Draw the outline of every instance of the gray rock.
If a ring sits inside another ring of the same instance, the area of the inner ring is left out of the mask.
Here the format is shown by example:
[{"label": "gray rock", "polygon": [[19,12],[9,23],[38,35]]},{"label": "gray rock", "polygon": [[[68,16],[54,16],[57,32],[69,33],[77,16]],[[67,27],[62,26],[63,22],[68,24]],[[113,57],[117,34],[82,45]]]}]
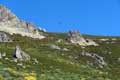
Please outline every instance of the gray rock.
[{"label": "gray rock", "polygon": [[40,63],[39,62],[35,57],[34,62],[36,64]]},{"label": "gray rock", "polygon": [[12,40],[8,35],[3,32],[0,32],[0,42],[12,42]]},{"label": "gray rock", "polygon": [[120,62],[120,58],[118,58],[119,63]]},{"label": "gray rock", "polygon": [[38,30],[34,24],[30,22],[26,22],[21,20],[14,14],[4,6],[0,6],[0,31],[2,31],[12,34],[19,34],[23,36],[28,36],[29,37],[42,39],[45,38],[44,36],[40,34]]},{"label": "gray rock", "polygon": [[83,56],[91,57],[91,58],[95,59],[98,63],[99,68],[102,68],[107,65],[103,58],[104,57],[102,57],[95,53],[89,53],[84,51],[80,54]]},{"label": "gray rock", "polygon": [[5,60],[9,60],[10,59],[6,57]]},{"label": "gray rock", "polygon": [[65,48],[63,48],[63,51],[69,51],[69,49]]},{"label": "gray rock", "polygon": [[21,63],[17,63],[18,66],[23,66],[23,64]]},{"label": "gray rock", "polygon": [[7,8],[1,5],[0,6],[0,21],[2,21],[2,22],[10,20],[16,17],[13,13],[12,15],[10,11],[6,9]]},{"label": "gray rock", "polygon": [[23,51],[22,52],[21,48],[18,46],[17,45],[13,54],[13,57],[20,60],[30,60],[30,56]]},{"label": "gray rock", "polygon": [[49,48],[60,50],[62,49],[58,46],[53,44],[49,46],[51,47]]},{"label": "gray rock", "polygon": [[74,30],[70,30],[68,33],[68,40],[72,43],[78,44],[82,46],[87,46],[91,45],[98,46],[98,44],[97,44],[93,41],[89,39],[84,39],[82,35],[81,35],[79,31]]},{"label": "gray rock", "polygon": [[12,60],[16,63],[19,61],[16,59]]},{"label": "gray rock", "polygon": [[0,52],[0,60],[2,58],[2,54]]},{"label": "gray rock", "polygon": [[6,57],[6,53],[4,53],[3,52],[2,57]]},{"label": "gray rock", "polygon": [[64,41],[61,39],[59,39],[55,42],[60,43]]}]

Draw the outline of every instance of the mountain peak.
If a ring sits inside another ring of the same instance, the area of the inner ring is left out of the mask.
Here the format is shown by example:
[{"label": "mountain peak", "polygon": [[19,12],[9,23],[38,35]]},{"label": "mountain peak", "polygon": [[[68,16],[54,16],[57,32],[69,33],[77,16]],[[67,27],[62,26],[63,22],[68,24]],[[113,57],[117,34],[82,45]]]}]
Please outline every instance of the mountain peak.
[{"label": "mountain peak", "polygon": [[36,27],[33,23],[24,21],[19,19],[16,15],[9,10],[9,9],[2,5],[0,5],[0,31],[3,31],[11,34],[15,33],[16,34],[21,34],[22,36],[26,36],[34,38],[40,38],[38,39],[46,38],[42,35],[40,35],[40,34]]},{"label": "mountain peak", "polygon": [[16,18],[17,20],[17,17],[8,9],[4,6],[2,5],[0,5],[0,23],[2,21],[3,22],[11,20]]}]

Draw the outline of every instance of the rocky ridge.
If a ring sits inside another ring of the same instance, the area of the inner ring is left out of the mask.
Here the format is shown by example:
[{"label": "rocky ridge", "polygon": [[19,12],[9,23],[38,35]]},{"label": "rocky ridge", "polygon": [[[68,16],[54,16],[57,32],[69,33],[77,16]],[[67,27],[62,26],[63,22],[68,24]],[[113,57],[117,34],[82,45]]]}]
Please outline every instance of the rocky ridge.
[{"label": "rocky ridge", "polygon": [[46,37],[42,35],[41,35],[36,27],[30,22],[26,22],[21,20],[14,14],[4,6],[1,6],[0,4],[0,31],[2,31],[12,34],[21,34],[23,36],[28,36],[29,37],[42,39]]}]

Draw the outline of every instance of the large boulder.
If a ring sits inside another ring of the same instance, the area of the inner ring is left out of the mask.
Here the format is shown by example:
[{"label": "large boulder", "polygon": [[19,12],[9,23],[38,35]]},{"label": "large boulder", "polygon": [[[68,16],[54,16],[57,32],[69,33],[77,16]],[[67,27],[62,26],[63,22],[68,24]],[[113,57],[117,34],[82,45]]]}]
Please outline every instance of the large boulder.
[{"label": "large boulder", "polygon": [[15,33],[13,34],[19,34],[23,36],[28,36],[29,37],[42,39],[45,38],[44,36],[40,34],[38,30],[34,24],[30,22],[26,22],[21,20],[14,14],[4,6],[1,6],[0,4],[0,31],[3,31],[11,34]]},{"label": "large boulder", "polygon": [[18,46],[17,45],[14,51],[13,56],[15,59],[24,60],[30,60],[30,56],[23,51],[22,52],[21,48]]},{"label": "large boulder", "polygon": [[96,44],[93,40],[89,39],[84,39],[82,35],[81,35],[79,31],[74,30],[70,30],[68,33],[68,39],[71,43],[78,44],[82,46],[87,46],[91,45],[98,46],[98,44]]}]

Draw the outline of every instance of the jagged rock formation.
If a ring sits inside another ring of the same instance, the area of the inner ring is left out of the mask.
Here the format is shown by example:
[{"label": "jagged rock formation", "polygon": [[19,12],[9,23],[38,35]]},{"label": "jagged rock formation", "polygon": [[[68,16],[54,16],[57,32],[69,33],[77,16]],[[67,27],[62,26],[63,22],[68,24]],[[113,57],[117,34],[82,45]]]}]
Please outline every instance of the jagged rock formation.
[{"label": "jagged rock formation", "polygon": [[98,44],[93,41],[89,39],[84,39],[82,35],[81,35],[79,31],[74,30],[70,30],[68,33],[68,40],[72,43],[78,44],[82,46],[87,46],[91,45],[98,46]]},{"label": "jagged rock formation", "polygon": [[6,34],[2,32],[0,32],[0,42],[12,42],[12,39]]},{"label": "jagged rock formation", "polygon": [[21,49],[19,46],[16,46],[15,50],[13,54],[13,56],[15,59],[24,60],[30,60],[30,56],[23,51]]},{"label": "jagged rock formation", "polygon": [[0,31],[3,31],[11,34],[15,33],[16,34],[21,34],[23,36],[28,36],[29,37],[42,39],[45,38],[42,34],[41,36],[38,30],[31,22],[27,22],[19,20],[20,19],[16,16],[9,10],[5,7],[0,5]]},{"label": "jagged rock formation", "polygon": [[96,60],[98,63],[99,68],[105,68],[103,67],[107,65],[103,58],[104,57],[102,57],[95,53],[89,53],[84,51],[79,55],[90,57]]}]

